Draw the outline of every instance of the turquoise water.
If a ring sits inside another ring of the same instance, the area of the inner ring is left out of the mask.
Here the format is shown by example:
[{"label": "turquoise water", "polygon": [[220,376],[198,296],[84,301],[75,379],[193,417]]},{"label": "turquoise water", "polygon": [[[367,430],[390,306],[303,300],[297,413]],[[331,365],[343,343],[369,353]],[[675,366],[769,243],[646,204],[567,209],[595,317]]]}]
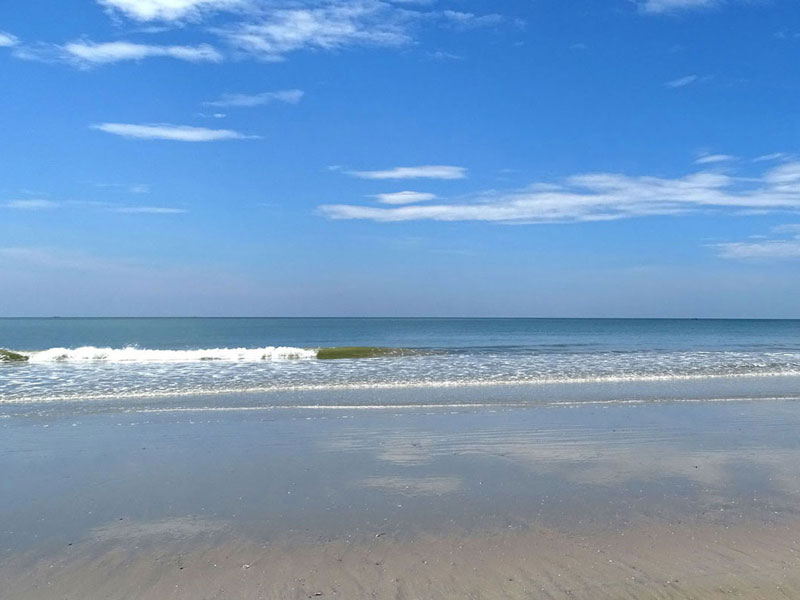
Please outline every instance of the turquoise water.
[{"label": "turquoise water", "polygon": [[[0,319],[0,347],[28,354],[29,362],[0,364],[0,403],[77,402],[107,398],[127,399],[210,394],[254,394],[270,392],[337,389],[372,389],[498,385],[549,385],[557,383],[591,383],[702,380],[736,377],[784,378],[800,375],[800,321],[551,319]],[[325,361],[316,359],[317,349],[344,346],[374,346],[420,350],[403,356]]]}]

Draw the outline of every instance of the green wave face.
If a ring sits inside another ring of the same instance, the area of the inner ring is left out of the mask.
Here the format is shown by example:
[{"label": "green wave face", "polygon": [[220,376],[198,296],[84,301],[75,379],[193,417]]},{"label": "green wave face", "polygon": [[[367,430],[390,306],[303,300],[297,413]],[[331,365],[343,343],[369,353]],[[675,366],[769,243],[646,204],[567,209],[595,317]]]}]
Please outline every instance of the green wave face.
[{"label": "green wave face", "polygon": [[332,347],[319,349],[317,353],[317,358],[322,360],[345,359],[370,358],[390,356],[398,356],[412,353],[412,351],[398,348],[368,347]]},{"label": "green wave face", "polygon": [[3,349],[0,349],[0,362],[23,362],[28,360],[28,356],[7,350]]}]

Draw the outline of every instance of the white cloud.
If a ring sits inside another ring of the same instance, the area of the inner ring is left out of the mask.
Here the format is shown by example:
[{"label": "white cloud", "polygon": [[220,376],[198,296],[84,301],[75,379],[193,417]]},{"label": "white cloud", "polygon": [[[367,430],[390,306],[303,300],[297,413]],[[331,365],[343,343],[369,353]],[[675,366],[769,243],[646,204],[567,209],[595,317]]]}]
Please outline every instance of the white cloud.
[{"label": "white cloud", "polygon": [[460,55],[440,50],[438,50],[433,52],[429,52],[427,55],[432,59],[445,61],[448,60],[463,60],[464,57]]},{"label": "white cloud", "polygon": [[378,194],[374,196],[379,202],[385,204],[398,205],[409,204],[433,200],[437,198],[436,194],[411,191],[402,191],[400,192]]},{"label": "white cloud", "polygon": [[753,162],[778,161],[789,157],[786,153],[778,152],[776,153],[772,153],[759,156],[753,159]]},{"label": "white cloud", "polygon": [[188,142],[204,142],[235,139],[250,139],[258,136],[249,136],[232,130],[222,129],[212,129],[190,126],[166,124],[136,124],[114,123],[103,123],[90,126],[91,128],[112,134],[130,138],[145,139],[158,139]]},{"label": "white cloud", "polygon": [[16,200],[11,200],[3,205],[8,208],[23,210],[43,210],[56,208],[60,206],[58,203],[48,200],[42,199],[20,199]]},{"label": "white cloud", "polygon": [[95,186],[99,188],[116,190],[128,192],[134,194],[147,194],[151,192],[151,188],[150,185],[141,183],[135,184],[111,183],[95,183]]},{"label": "white cloud", "polygon": [[393,207],[378,207],[346,204],[324,205],[318,208],[323,215],[336,219],[365,219],[383,222],[421,220],[450,221],[479,221],[513,223],[545,223],[612,220],[657,215],[676,215],[699,210],[715,210],[800,211],[800,161],[779,166],[755,178],[738,178],[718,173],[702,172],[674,178],[603,173],[575,175],[558,184],[538,183],[523,189],[500,193],[496,192],[477,194],[469,201]]},{"label": "white cloud", "polygon": [[[400,0],[95,0],[113,16],[122,16],[138,22],[157,22],[138,31],[158,31],[197,22],[216,13],[219,21],[203,30],[219,36],[236,54],[266,61],[281,61],[290,53],[302,50],[320,50],[333,51],[353,46],[372,47],[398,47],[413,43],[417,28],[427,25],[464,29],[495,25],[504,22],[521,23],[496,14],[477,14],[453,10],[437,11],[429,7],[435,2],[412,2]],[[154,56],[163,56],[198,61],[219,61],[223,58],[216,49],[206,44],[198,46],[157,46],[123,42],[104,44],[74,42],[67,47],[43,43],[28,44],[15,50],[15,55],[24,59],[56,62],[68,58],[94,64]]]},{"label": "white cloud", "polygon": [[678,88],[686,86],[691,84],[695,82],[699,79],[697,75],[692,74],[666,82],[665,85],[672,88]]},{"label": "white cloud", "polygon": [[477,15],[473,13],[450,10],[445,10],[440,13],[445,20],[460,28],[465,29],[494,26],[502,23],[506,20],[502,15],[494,14]]},{"label": "white cloud", "polygon": [[204,102],[205,106],[226,107],[252,107],[267,104],[273,102],[282,102],[290,104],[295,104],[299,102],[305,94],[302,90],[294,89],[289,90],[284,90],[254,94],[223,94],[219,99],[214,101]]},{"label": "white cloud", "polygon": [[[16,199],[0,204],[0,208],[6,208],[31,211],[46,210],[64,207],[69,208],[90,209],[127,214],[180,214],[187,213],[188,209],[172,207],[128,205],[122,205],[108,202],[92,201],[76,201],[58,202],[42,199]],[[120,184],[98,184],[98,187],[109,188],[125,188],[132,193],[149,193],[149,187],[136,185],[132,186],[124,186]]]},{"label": "white cloud", "polygon": [[800,258],[800,224],[789,224],[773,228],[773,234],[791,234],[792,238],[784,239],[775,238],[755,241],[721,243],[715,245],[720,257],[734,259],[791,259]]},{"label": "white cloud", "polygon": [[191,62],[221,62],[225,57],[211,45],[203,44],[194,46],[176,45],[156,45],[142,44],[123,41],[103,43],[81,40],[62,45],[43,43],[37,43],[17,46],[13,52],[18,59],[55,63],[63,62],[84,68],[130,60],[139,60],[156,57],[164,57]]},{"label": "white cloud", "polygon": [[695,160],[695,164],[713,164],[732,161],[735,160],[735,157],[731,155],[721,154],[704,154],[699,157]]},{"label": "white cloud", "polygon": [[114,212],[130,214],[183,214],[188,212],[186,209],[170,207],[144,206],[125,206],[123,207],[115,208]]},{"label": "white cloud", "polygon": [[87,41],[66,43],[62,48],[68,57],[84,64],[105,64],[128,60],[139,60],[154,57],[165,57],[192,62],[221,62],[224,58],[216,49],[207,44],[203,44],[195,46],[175,45],[168,46],[160,45],[148,45],[121,41],[105,43],[95,43]]},{"label": "white cloud", "polygon": [[11,34],[6,32],[0,31],[0,47],[9,47],[17,45],[19,41],[17,37]]},{"label": "white cloud", "polygon": [[658,14],[671,13],[686,10],[709,8],[721,4],[722,0],[645,0],[637,2],[642,12],[648,14]]},{"label": "white cloud", "polygon": [[358,178],[367,179],[420,179],[420,178],[449,180],[462,179],[467,176],[467,171],[464,167],[443,165],[422,165],[424,166],[398,167],[386,170],[362,171],[347,171],[348,174]]},{"label": "white cloud", "polygon": [[151,21],[156,20],[171,21],[195,18],[205,12],[234,9],[246,4],[243,0],[96,0],[103,6],[110,10],[117,11],[132,19],[140,21]]},{"label": "white cloud", "polygon": [[280,61],[288,53],[304,49],[334,50],[353,45],[370,46],[400,46],[412,41],[406,26],[415,13],[407,10],[398,10],[389,3],[379,0],[362,0],[348,3],[329,2],[315,8],[286,8],[274,10],[257,19],[214,30],[241,52],[269,61]]},{"label": "white cloud", "polygon": [[792,162],[783,164],[774,168],[767,172],[765,179],[775,188],[785,192],[789,192],[800,193],[800,162]]}]

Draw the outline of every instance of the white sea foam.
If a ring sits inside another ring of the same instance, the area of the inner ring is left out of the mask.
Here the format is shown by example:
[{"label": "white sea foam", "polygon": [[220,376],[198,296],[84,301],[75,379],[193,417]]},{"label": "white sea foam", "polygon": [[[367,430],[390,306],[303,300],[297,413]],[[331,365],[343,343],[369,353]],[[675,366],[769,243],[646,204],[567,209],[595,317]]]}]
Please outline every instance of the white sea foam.
[{"label": "white sea foam", "polygon": [[[800,371],[785,372],[689,375],[641,375],[585,377],[559,377],[535,379],[457,380],[365,382],[313,384],[281,384],[245,387],[186,387],[179,389],[91,392],[79,392],[64,394],[24,394],[17,397],[0,395],[0,405],[138,399],[157,399],[212,396],[223,396],[243,394],[265,394],[293,392],[333,392],[417,389],[466,389],[473,388],[542,387],[564,385],[647,383],[674,382],[693,382],[725,380],[800,378]],[[670,402],[678,400],[669,397]],[[629,401],[636,404],[640,401]]]},{"label": "white sea foam", "polygon": [[800,351],[730,351],[556,352],[552,353],[490,351],[421,353],[361,360],[316,360],[316,348],[280,347],[177,350],[86,346],[78,348],[57,348],[29,353],[29,362],[0,364],[0,404],[87,401],[292,392],[450,388],[476,388],[490,386],[585,384],[621,384],[654,382],[707,381],[723,378],[777,378],[800,376]]},{"label": "white sea foam", "polygon": [[85,346],[76,348],[55,348],[29,353],[29,363],[46,363],[62,361],[149,362],[166,362],[225,361],[250,362],[316,358],[317,350],[313,349],[289,347],[239,348],[223,348],[184,350],[165,350],[143,349],[131,346],[122,348]]}]

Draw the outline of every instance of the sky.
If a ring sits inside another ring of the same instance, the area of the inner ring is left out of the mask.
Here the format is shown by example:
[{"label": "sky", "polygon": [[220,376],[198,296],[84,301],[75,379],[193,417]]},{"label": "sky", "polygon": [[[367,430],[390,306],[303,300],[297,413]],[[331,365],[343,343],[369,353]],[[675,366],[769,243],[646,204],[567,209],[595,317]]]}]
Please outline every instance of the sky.
[{"label": "sky", "polygon": [[795,0],[197,0],[6,0],[0,11],[0,316],[455,316],[800,318],[800,8]]}]

